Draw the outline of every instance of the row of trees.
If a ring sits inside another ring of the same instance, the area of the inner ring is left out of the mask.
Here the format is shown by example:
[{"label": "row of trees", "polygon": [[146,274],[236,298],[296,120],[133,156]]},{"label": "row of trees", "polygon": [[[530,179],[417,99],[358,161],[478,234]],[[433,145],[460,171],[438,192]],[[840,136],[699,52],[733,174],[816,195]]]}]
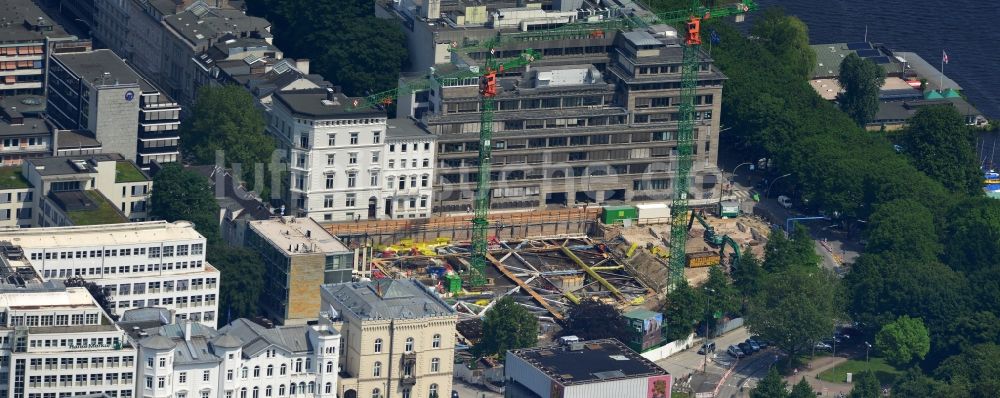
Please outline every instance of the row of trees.
[{"label": "row of trees", "polygon": [[[820,98],[807,83],[799,69],[808,33],[797,19],[771,11],[751,31],[751,40],[727,24],[714,21],[708,24],[722,39],[712,52],[716,63],[728,76],[723,102],[723,123],[732,128],[729,144],[750,159],[769,158],[787,178],[794,194],[814,210],[839,215],[844,225],[864,225],[868,244],[843,281],[843,319],[857,320],[868,335],[879,333],[881,351],[898,364],[917,363],[894,387],[894,396],[991,396],[1000,384],[1000,376],[988,369],[1000,367],[1000,356],[996,355],[1000,338],[1000,224],[1000,202],[983,197],[972,144],[974,132],[966,126],[958,112],[948,106],[920,109],[908,128],[897,135],[902,151],[898,154],[884,132],[867,132],[858,125],[869,119],[871,103],[855,88],[856,99],[840,98],[840,108]],[[781,242],[770,244],[760,271],[745,267],[732,275],[741,292],[760,291],[749,295],[747,323],[752,330],[765,331],[765,325],[754,325],[763,313],[754,313],[761,303],[773,307],[807,296],[801,290],[838,282],[809,282],[821,276],[806,259],[780,260],[770,255],[771,246],[781,246]],[[867,64],[852,60],[845,65],[849,78],[855,69],[864,86],[872,87],[879,80]],[[798,283],[782,283],[771,278],[800,278]],[[804,316],[823,309],[798,308]],[[925,328],[929,339],[922,339],[920,329]],[[784,43],[788,48],[776,48],[774,43]],[[776,288],[793,291],[769,293]],[[782,271],[781,262],[792,264]]]}]

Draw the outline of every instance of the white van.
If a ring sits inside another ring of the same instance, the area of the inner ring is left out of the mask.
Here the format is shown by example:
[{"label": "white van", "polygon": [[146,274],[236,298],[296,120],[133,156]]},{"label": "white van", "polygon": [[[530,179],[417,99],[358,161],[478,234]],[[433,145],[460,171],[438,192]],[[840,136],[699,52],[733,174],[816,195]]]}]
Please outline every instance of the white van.
[{"label": "white van", "polygon": [[777,197],[778,202],[783,208],[788,209],[792,207],[792,203],[790,199],[786,196],[782,195]]}]

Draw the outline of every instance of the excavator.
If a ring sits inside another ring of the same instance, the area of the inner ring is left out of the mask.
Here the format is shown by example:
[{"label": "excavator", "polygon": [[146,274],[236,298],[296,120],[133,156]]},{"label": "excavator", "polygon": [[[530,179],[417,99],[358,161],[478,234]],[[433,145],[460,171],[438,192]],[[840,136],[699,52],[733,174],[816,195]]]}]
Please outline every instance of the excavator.
[{"label": "excavator", "polygon": [[730,236],[718,234],[712,226],[706,221],[705,217],[704,210],[692,211],[692,216],[688,218],[687,230],[690,231],[693,225],[694,220],[697,219],[700,224],[705,230],[703,237],[706,243],[713,247],[719,247],[720,264],[725,264],[725,250],[726,246],[730,246],[733,252],[731,256],[729,264],[731,270],[739,267],[740,261],[740,252],[739,245]]}]

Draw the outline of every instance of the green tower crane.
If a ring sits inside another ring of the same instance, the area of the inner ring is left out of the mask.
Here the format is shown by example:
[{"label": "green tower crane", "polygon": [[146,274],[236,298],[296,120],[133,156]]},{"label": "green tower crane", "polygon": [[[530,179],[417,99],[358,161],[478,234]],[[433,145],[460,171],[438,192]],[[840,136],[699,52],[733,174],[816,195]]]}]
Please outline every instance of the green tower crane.
[{"label": "green tower crane", "polygon": [[[758,8],[754,0],[741,0],[737,3],[714,7],[704,7],[699,0],[693,0],[690,9],[659,13],[624,13],[620,16],[596,22],[585,21],[567,24],[556,28],[523,32],[503,33],[482,42],[453,43],[452,51],[466,53],[478,50],[488,50],[482,72],[474,69],[460,71],[448,76],[454,78],[480,76],[479,88],[481,107],[477,185],[474,198],[474,215],[472,227],[470,284],[476,288],[486,283],[485,270],[487,266],[492,139],[492,127],[497,73],[524,66],[541,57],[539,52],[527,49],[517,58],[503,62],[497,61],[494,56],[497,47],[506,43],[603,36],[610,31],[646,28],[652,25],[684,23],[686,34],[684,45],[677,145],[678,151],[678,166],[671,207],[672,218],[669,268],[670,283],[674,284],[683,279],[687,234],[688,192],[693,149],[694,107],[699,66],[698,56],[701,44],[700,25],[703,19],[740,15]],[[370,95],[363,101],[353,104],[354,108],[363,108],[392,102],[401,91],[410,92],[426,88],[426,83],[416,82],[400,88]]]}]

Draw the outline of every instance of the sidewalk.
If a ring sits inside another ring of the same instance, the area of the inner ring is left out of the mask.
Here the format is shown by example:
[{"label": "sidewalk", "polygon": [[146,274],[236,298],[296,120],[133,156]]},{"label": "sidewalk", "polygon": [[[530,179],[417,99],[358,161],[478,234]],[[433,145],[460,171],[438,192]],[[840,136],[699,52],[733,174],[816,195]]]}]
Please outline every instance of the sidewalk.
[{"label": "sidewalk", "polygon": [[797,383],[804,377],[816,392],[824,395],[820,396],[832,396],[838,393],[850,393],[853,386],[848,383],[837,383],[824,381],[816,378],[817,375],[842,363],[848,360],[843,357],[831,357],[827,356],[814,359],[808,365],[808,369],[802,370],[796,375],[786,377],[785,380],[792,386]]}]

